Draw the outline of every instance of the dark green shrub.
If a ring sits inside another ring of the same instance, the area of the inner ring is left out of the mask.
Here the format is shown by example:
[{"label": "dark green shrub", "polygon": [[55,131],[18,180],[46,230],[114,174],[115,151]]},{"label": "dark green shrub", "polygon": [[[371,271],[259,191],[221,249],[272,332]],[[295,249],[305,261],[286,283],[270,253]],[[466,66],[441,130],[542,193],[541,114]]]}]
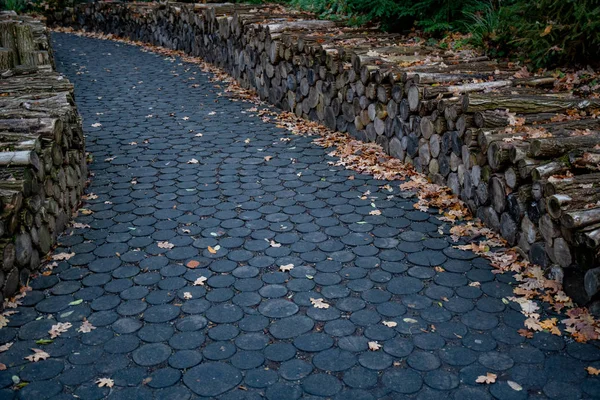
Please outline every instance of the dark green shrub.
[{"label": "dark green shrub", "polygon": [[497,8],[488,7],[484,12],[471,15],[473,22],[469,29],[473,36],[472,43],[476,46],[484,49],[492,56],[500,56],[507,55],[516,56],[536,67],[548,67],[560,65],[571,65],[577,63],[600,63],[600,0],[539,0],[533,1],[513,0],[509,3]]}]

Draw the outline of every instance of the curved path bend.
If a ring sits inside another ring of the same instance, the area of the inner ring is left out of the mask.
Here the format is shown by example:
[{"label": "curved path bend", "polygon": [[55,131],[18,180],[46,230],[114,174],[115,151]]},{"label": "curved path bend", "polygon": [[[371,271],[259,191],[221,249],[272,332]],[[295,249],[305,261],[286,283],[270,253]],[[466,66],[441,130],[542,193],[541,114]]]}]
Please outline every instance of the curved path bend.
[{"label": "curved path bend", "polygon": [[[571,399],[600,397],[600,378],[587,375],[586,366],[600,367],[600,347],[542,333],[528,340],[518,334],[525,318],[502,298],[512,295],[510,276],[492,274],[487,261],[452,248],[449,237],[439,235],[436,215],[413,210],[412,201],[401,196],[396,183],[390,192],[386,182],[329,165],[328,151],[248,114],[252,104],[227,101],[198,67],[121,44],[57,33],[54,37],[57,67],[75,83],[77,104],[84,119],[88,150],[93,156],[92,179],[85,208],[94,212],[76,219],[87,226],[63,234],[57,253],[76,253],[67,261],[61,261],[51,275],[33,278],[30,291],[7,327],[0,329],[0,342],[15,342],[0,358],[9,368],[0,372],[0,399],[140,399],[183,400],[201,398],[238,399],[334,398],[339,399]],[[50,344],[36,344],[57,321],[74,325]],[[39,347],[51,357],[35,363],[23,359]],[[496,384],[477,384],[476,378],[489,372],[497,375]],[[84,317],[97,329],[89,333],[77,332]],[[114,387],[97,387],[98,378],[112,378]],[[310,299],[321,298],[330,308],[314,308]],[[18,381],[29,383],[17,392],[10,389]],[[368,342],[377,342],[381,349],[370,352]],[[513,390],[508,381],[517,382],[523,390]],[[202,277],[208,278],[200,285],[193,285]]]}]

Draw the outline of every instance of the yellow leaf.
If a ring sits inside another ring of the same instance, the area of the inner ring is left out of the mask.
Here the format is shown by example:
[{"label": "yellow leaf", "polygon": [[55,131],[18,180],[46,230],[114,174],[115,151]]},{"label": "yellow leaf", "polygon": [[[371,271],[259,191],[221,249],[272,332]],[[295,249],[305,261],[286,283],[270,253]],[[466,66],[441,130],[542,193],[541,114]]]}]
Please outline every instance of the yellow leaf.
[{"label": "yellow leaf", "polygon": [[540,35],[542,37],[546,36],[547,35],[551,32],[552,28],[552,25],[548,25]]},{"label": "yellow leaf", "polygon": [[600,375],[600,369],[595,368],[591,366],[588,366],[586,369],[586,370],[588,373],[588,374],[597,376]]},{"label": "yellow leaf", "polygon": [[208,253],[214,254],[218,253],[217,252],[213,247],[209,246],[208,245],[207,250],[210,252]]},{"label": "yellow leaf", "polygon": [[201,263],[195,260],[191,260],[185,265],[189,268],[192,269],[197,268],[200,264]]}]

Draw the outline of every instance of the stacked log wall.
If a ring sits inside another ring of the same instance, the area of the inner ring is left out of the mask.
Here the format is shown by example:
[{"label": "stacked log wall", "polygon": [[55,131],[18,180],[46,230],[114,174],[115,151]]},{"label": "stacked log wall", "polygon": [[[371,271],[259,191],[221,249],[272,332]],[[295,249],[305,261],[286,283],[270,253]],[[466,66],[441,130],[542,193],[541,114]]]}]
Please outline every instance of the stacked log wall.
[{"label": "stacked log wall", "polygon": [[551,76],[528,76],[512,63],[496,61],[470,51],[446,52],[398,35],[343,28],[332,22],[315,20],[309,15],[272,5],[113,3],[83,4],[50,16],[53,23],[117,36],[185,52],[223,68],[244,87],[256,90],[260,98],[300,117],[318,121],[330,129],[348,133],[356,138],[380,144],[387,153],[412,165],[436,183],[447,185],[490,227],[502,234],[511,246],[518,246],[531,261],[540,265],[554,277],[565,280],[565,286],[580,304],[596,299],[600,288],[600,192],[598,178],[600,155],[600,118],[589,110],[600,109],[600,100],[579,98],[553,90],[555,78]]},{"label": "stacked log wall", "polygon": [[78,207],[87,177],[87,170],[81,121],[73,99],[73,87],[69,81],[55,72],[48,31],[43,23],[30,17],[5,12],[0,14],[0,57],[2,61],[0,68],[0,253],[2,264],[0,271],[0,286],[2,298],[9,298],[18,290],[19,284],[26,285],[31,273],[35,271],[56,243],[58,235],[65,229],[73,213]]}]

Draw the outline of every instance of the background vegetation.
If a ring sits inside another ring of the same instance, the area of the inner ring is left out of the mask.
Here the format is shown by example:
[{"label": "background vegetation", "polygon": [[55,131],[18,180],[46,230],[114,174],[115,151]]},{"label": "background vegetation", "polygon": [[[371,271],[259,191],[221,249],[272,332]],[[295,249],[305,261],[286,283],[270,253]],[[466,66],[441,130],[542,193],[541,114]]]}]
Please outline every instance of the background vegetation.
[{"label": "background vegetation", "polygon": [[[322,18],[341,21],[351,26],[374,25],[385,31],[402,32],[419,29],[426,38],[435,40],[456,32],[471,34],[467,42],[486,51],[490,56],[515,58],[537,67],[600,65],[600,0],[269,0],[280,2],[318,14]],[[60,9],[67,3],[80,2],[84,0],[0,0],[3,9],[24,10],[41,10],[40,3],[57,5]],[[268,0],[233,0],[239,2],[259,3]],[[200,0],[178,0],[196,3]]]},{"label": "background vegetation", "polygon": [[452,32],[472,33],[471,43],[485,50],[493,56],[511,55],[539,67],[549,67],[559,65],[581,63],[600,64],[600,0],[323,0],[287,0],[294,6],[317,13],[324,18],[344,21],[350,25],[377,24],[382,30],[399,32],[417,28],[432,37],[441,37]]}]

